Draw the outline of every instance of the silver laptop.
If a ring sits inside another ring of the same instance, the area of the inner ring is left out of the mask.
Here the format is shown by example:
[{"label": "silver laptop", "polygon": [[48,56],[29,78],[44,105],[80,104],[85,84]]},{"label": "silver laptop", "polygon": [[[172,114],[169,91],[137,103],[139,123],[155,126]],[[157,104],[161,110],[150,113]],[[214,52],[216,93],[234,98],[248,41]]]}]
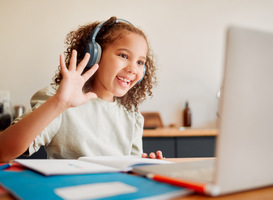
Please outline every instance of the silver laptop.
[{"label": "silver laptop", "polygon": [[[243,191],[266,186],[273,185],[273,78],[273,33],[254,30],[245,28],[231,27],[227,32],[226,48],[224,72],[223,85],[219,105],[219,112],[220,116],[219,125],[219,133],[216,144],[216,158],[211,160],[163,165],[159,165],[136,167],[133,171],[144,175],[151,174],[160,174],[171,178],[178,177],[177,179],[183,181],[183,180],[192,181],[191,183],[205,183],[206,187],[206,194],[211,195],[219,195]],[[200,166],[202,170],[197,170]]]}]

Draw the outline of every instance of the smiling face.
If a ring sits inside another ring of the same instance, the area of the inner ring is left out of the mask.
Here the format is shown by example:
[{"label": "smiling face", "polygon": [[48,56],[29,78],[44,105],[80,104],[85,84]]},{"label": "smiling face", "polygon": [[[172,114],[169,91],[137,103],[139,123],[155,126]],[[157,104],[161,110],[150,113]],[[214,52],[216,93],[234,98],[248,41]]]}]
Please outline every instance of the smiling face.
[{"label": "smiling face", "polygon": [[95,76],[94,84],[91,90],[96,93],[101,99],[108,101],[113,101],[115,97],[122,97],[141,79],[143,75],[146,58],[148,47],[146,41],[142,36],[135,33],[129,33],[124,35],[115,41],[103,50],[101,60],[99,64],[99,68]]}]

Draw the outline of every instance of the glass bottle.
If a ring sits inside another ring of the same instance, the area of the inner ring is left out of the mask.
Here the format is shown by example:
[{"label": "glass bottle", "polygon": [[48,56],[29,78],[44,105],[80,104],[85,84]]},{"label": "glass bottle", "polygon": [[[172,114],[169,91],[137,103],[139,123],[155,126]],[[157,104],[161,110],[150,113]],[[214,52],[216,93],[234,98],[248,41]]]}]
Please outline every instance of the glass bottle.
[{"label": "glass bottle", "polygon": [[190,111],[188,100],[185,105],[185,107],[183,111],[183,126],[186,127],[191,127],[191,109]]}]

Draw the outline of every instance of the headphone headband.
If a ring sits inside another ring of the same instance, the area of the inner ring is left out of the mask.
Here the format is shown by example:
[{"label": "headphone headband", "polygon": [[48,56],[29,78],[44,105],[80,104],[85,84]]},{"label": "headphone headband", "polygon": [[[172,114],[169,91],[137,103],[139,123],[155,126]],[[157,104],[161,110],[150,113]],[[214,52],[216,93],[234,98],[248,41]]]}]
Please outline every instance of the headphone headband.
[{"label": "headphone headband", "polygon": [[[90,36],[89,41],[95,42],[96,37],[99,32],[101,28],[105,23],[107,21],[102,21],[104,22],[99,23],[96,27],[92,32]],[[115,23],[119,23],[121,22],[132,25],[133,26],[135,26],[128,21],[123,19],[118,18]]]}]

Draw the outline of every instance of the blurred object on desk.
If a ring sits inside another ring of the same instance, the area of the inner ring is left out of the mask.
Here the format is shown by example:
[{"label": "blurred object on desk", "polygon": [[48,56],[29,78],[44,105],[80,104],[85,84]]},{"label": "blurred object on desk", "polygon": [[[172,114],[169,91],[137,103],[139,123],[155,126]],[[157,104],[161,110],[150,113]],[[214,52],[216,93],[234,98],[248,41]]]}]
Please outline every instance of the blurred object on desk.
[{"label": "blurred object on desk", "polygon": [[15,118],[20,117],[25,111],[25,107],[22,105],[16,105],[14,106],[15,114]]},{"label": "blurred object on desk", "polygon": [[0,131],[2,131],[6,129],[8,127],[9,127],[13,119],[13,114],[11,109],[10,111],[9,107],[7,111],[7,107],[5,105],[6,102],[0,102]]},{"label": "blurred object on desk", "polygon": [[163,124],[161,118],[160,113],[156,112],[142,112],[141,114],[143,115],[144,119],[144,129],[149,129],[162,128],[163,126]]},{"label": "blurred object on desk", "polygon": [[0,114],[0,131],[2,131],[6,129],[6,128],[10,126],[11,122],[11,115],[9,114]]}]

